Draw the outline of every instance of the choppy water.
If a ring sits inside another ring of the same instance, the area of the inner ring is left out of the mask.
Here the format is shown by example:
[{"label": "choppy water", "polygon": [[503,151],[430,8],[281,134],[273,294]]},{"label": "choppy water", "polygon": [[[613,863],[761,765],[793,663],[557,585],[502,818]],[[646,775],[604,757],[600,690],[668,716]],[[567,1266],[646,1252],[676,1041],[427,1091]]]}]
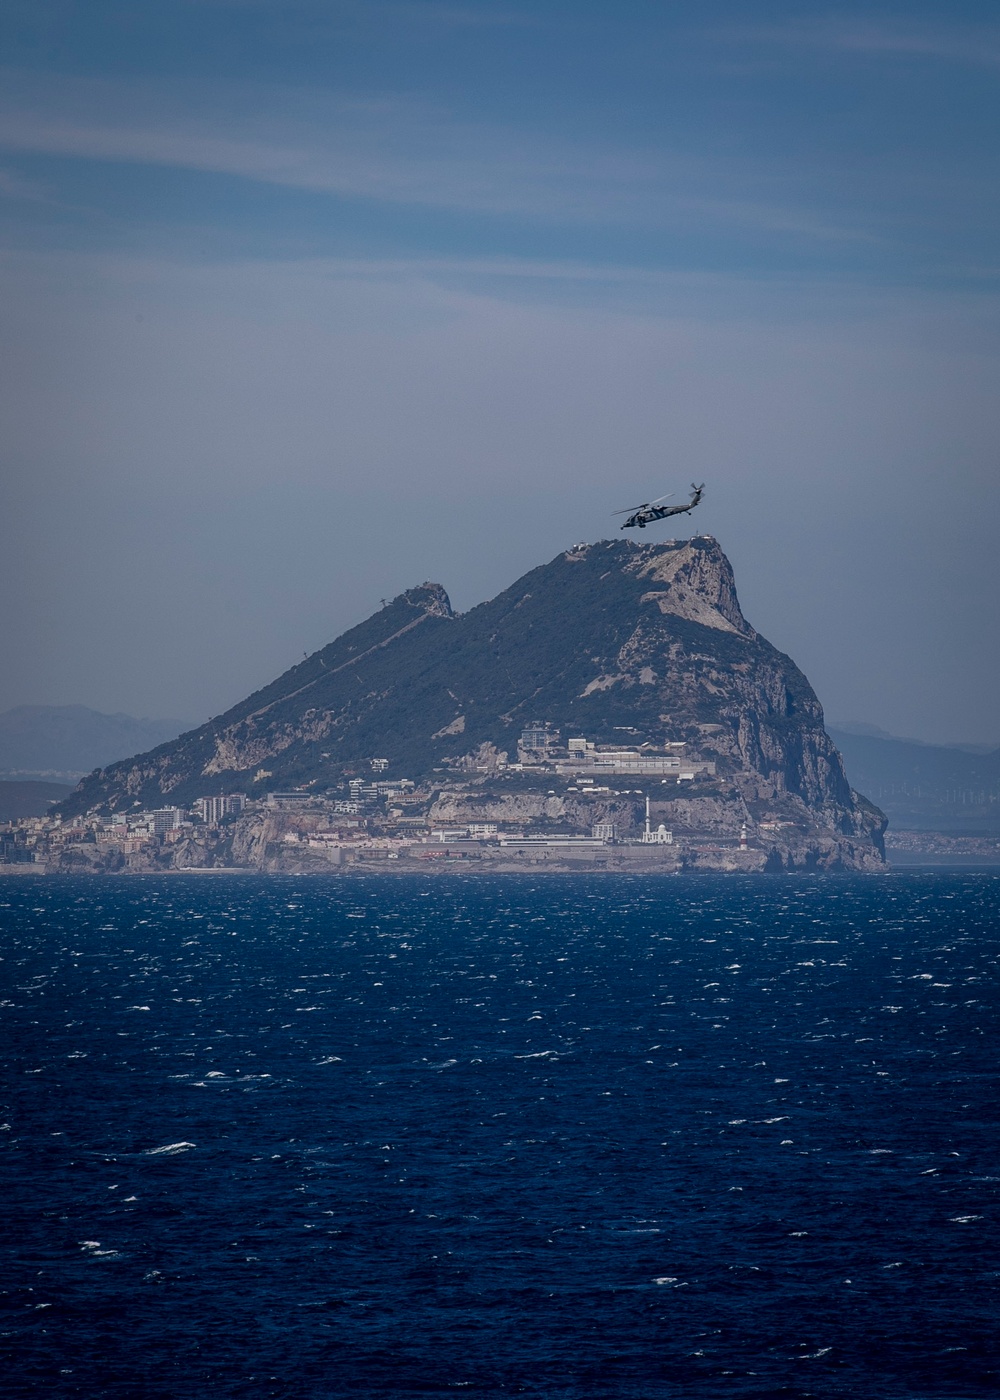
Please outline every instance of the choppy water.
[{"label": "choppy water", "polygon": [[3,1084],[3,1382],[5,1394],[56,1397],[422,1397],[439,1394],[638,1400],[660,1397],[979,1397],[999,1395],[997,1218],[998,876],[936,873],[870,878],[398,878],[343,881],[293,878],[6,879],[0,883]]}]

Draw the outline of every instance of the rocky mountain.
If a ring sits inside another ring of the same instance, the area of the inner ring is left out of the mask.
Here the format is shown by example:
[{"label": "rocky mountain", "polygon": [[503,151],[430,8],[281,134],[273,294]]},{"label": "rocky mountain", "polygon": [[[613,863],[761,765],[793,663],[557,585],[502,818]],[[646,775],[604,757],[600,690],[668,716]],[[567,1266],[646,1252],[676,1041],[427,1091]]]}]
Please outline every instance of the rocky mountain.
[{"label": "rocky mountain", "polygon": [[72,790],[69,785],[42,781],[12,781],[0,780],[0,821],[5,822],[30,817],[46,816],[54,804],[68,795]]},{"label": "rocky mountain", "polygon": [[779,852],[812,851],[805,864],[874,868],[881,863],[882,814],[851,790],[812,688],[793,662],[760,636],[742,615],[729,562],[714,538],[651,544],[617,540],[576,547],[529,573],[495,599],[456,616],[442,587],[430,582],[407,592],[219,718],[155,750],[91,774],[63,806],[64,813],[188,803],[200,796],[240,790],[254,796],[308,784],[313,792],[334,789],[356,774],[370,779],[372,758],[388,759],[387,775],[438,788],[437,801],[453,815],[561,796],[546,778],[541,795],[530,772],[506,773],[499,790],[496,764],[516,760],[519,735],[533,721],[599,744],[686,744],[686,755],[715,767],[692,784],[661,783],[655,796],[677,825],[732,834],[746,821]]},{"label": "rocky mountain", "polygon": [[56,780],[69,776],[71,786],[82,774],[173,738],[185,727],[181,720],[136,718],[123,713],[105,714],[81,705],[21,705],[0,713],[0,774],[10,778],[44,778]]},{"label": "rocky mountain", "polygon": [[936,745],[877,733],[851,732],[845,728],[830,731],[842,754],[852,783],[885,810],[894,828],[1000,835],[1000,749],[983,752],[957,746]]}]

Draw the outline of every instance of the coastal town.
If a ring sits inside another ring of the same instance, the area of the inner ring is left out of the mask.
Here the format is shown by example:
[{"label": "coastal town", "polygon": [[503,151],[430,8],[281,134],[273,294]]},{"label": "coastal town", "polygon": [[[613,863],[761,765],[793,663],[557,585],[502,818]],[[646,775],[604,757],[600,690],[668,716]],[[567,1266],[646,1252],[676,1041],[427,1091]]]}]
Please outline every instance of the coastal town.
[{"label": "coastal town", "polygon": [[[489,745],[443,766],[428,783],[391,775],[391,759],[374,755],[360,772],[332,790],[318,791],[315,783],[253,795],[237,791],[201,796],[190,805],[89,812],[64,820],[58,812],[0,825],[0,865],[26,873],[135,873],[242,870],[296,873],[472,864],[499,869],[534,867],[675,870],[695,868],[762,869],[767,862],[763,838],[773,837],[776,823],[754,823],[744,803],[735,805],[725,829],[697,829],[690,820],[699,792],[716,791],[716,763],[691,754],[686,743],[599,744],[582,735],[563,736],[553,725],[541,721],[523,727],[514,757]],[[255,773],[255,786],[270,775]]]}]

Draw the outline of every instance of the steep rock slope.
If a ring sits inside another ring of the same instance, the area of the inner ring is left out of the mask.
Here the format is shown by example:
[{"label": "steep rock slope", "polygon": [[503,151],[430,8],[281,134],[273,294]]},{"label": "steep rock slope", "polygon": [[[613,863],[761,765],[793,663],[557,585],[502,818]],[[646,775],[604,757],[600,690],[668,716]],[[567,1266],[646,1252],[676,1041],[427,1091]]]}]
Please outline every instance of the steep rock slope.
[{"label": "steep rock slope", "polygon": [[879,858],[882,815],[851,791],[813,690],[793,662],[756,633],[741,613],[730,564],[714,538],[647,545],[615,540],[575,548],[532,571],[496,598],[456,617],[438,584],[414,588],[229,712],[167,745],[89,776],[64,806],[66,812],[190,801],[200,795],[240,789],[257,794],[311,781],[320,790],[364,771],[374,755],[390,760],[389,775],[426,779],[486,744],[514,756],[522,725],[538,719],[601,743],[686,741],[690,752],[717,763],[718,782],[710,799],[736,805],[756,819],[772,818],[846,839]]}]

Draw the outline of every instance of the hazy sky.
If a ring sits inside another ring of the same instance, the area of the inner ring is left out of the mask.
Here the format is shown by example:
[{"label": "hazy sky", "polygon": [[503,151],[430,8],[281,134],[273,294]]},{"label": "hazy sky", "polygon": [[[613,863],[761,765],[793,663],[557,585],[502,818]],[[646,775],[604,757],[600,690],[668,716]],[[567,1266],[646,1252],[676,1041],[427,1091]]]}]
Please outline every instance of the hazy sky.
[{"label": "hazy sky", "polygon": [[200,720],[223,709],[411,584],[434,578],[466,609],[572,543],[615,533],[613,510],[706,480],[705,501],[684,531],[715,533],[732,559],[748,619],[804,668],[830,715],[932,740],[1000,741],[998,602],[1000,16],[994,3],[815,4],[652,0],[413,3],[319,0],[5,0],[0,41],[0,217],[3,590],[0,703],[67,703]]}]

